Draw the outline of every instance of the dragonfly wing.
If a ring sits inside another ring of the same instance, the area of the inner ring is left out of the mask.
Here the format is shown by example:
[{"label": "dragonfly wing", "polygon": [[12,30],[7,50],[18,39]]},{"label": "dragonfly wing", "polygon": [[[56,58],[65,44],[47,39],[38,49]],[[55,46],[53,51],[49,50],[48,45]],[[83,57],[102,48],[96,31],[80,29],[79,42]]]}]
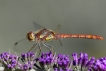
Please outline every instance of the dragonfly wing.
[{"label": "dragonfly wing", "polygon": [[[56,47],[56,46],[61,47],[62,45],[61,38],[58,38],[58,40],[53,39],[49,41],[45,41],[45,44],[44,44],[47,48],[51,49],[52,47]],[[59,33],[60,29],[60,25],[58,25],[55,30],[56,31],[51,31],[54,33],[55,33],[59,34],[60,32]],[[55,45],[55,44],[56,44],[57,45]]]},{"label": "dragonfly wing", "polygon": [[58,25],[55,29],[54,32],[60,33],[60,31],[61,25],[59,23]]},{"label": "dragonfly wing", "polygon": [[[28,52],[31,49],[31,47],[33,47],[33,45],[35,44],[35,41],[33,42],[28,41],[28,39],[26,38],[22,40],[18,41],[14,44],[14,49],[15,51],[20,53]],[[36,51],[37,48],[36,48],[36,46],[34,47],[34,50],[32,49],[31,51],[33,50],[33,51],[35,50]],[[35,49],[36,48],[36,49]]]},{"label": "dragonfly wing", "polygon": [[40,25],[35,22],[33,22],[33,25],[36,32],[37,30],[45,28],[46,27],[44,27]]},{"label": "dragonfly wing", "polygon": [[[59,24],[54,31],[56,33],[61,34],[61,25]],[[62,42],[60,37],[58,40],[60,45],[62,46]]]},{"label": "dragonfly wing", "polygon": [[[57,47],[60,48],[61,48],[61,46],[60,42],[57,41],[59,40],[50,40],[52,41],[47,41],[46,44],[48,50],[50,50],[51,48],[51,50],[55,51]],[[53,48],[54,49],[52,49],[52,48]]]},{"label": "dragonfly wing", "polygon": [[60,46],[62,46],[62,42],[60,38],[57,40],[59,40]]}]

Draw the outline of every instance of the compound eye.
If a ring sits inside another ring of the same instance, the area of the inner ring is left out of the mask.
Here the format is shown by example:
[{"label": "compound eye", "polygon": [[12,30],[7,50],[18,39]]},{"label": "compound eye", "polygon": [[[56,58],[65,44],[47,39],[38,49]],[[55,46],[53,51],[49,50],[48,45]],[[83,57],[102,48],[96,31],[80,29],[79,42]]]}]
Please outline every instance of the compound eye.
[{"label": "compound eye", "polygon": [[34,34],[30,34],[29,36],[32,41],[34,41],[35,37]]},{"label": "compound eye", "polygon": [[32,35],[28,36],[31,38],[29,39],[32,39]]},{"label": "compound eye", "polygon": [[30,39],[33,39],[33,37],[34,36],[30,35]]}]

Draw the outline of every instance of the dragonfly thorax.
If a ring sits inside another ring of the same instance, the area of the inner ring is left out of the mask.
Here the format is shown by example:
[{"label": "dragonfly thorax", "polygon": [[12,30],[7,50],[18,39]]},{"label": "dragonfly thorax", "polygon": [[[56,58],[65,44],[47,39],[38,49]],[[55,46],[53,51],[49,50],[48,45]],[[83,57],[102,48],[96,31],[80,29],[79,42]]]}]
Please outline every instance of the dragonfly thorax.
[{"label": "dragonfly thorax", "polygon": [[[43,40],[48,41],[55,39],[55,37],[51,34],[49,35]],[[40,34],[40,39],[41,39],[47,35],[42,34],[41,36]]]},{"label": "dragonfly thorax", "polygon": [[28,32],[26,36],[29,41],[35,41],[35,35],[33,31],[29,31],[31,32]]}]

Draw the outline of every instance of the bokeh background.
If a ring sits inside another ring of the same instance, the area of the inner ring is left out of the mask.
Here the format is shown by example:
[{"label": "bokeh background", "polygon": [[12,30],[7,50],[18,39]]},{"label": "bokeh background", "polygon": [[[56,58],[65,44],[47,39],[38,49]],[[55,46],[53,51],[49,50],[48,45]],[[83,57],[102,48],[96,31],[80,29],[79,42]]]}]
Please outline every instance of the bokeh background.
[{"label": "bokeh background", "polygon": [[[26,33],[35,28],[33,26],[33,21],[49,29],[54,30],[59,23],[61,26],[61,33],[80,34],[94,34],[99,35],[104,37],[104,40],[102,41],[85,39],[71,38],[66,39],[62,39],[62,47],[54,47],[54,50],[59,53],[65,54],[69,54],[71,56],[72,53],[75,52],[79,53],[82,52],[86,53],[85,52],[89,54],[89,56],[94,56],[97,58],[106,56],[106,39],[105,41],[106,35],[106,0],[0,0],[0,52],[5,52],[9,51],[10,48],[12,54],[13,53],[15,52],[13,47],[15,42],[26,37]],[[25,50],[23,49],[19,48],[22,50]]]}]

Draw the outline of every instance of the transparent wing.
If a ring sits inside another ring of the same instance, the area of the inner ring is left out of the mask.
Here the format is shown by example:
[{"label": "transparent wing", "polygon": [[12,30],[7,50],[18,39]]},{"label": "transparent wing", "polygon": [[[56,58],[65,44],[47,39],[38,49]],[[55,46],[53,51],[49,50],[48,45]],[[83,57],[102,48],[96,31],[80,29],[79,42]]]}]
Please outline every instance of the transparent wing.
[{"label": "transparent wing", "polygon": [[[56,33],[61,34],[61,25],[59,24],[54,31]],[[61,39],[58,39],[60,45],[62,46],[62,44]]]},{"label": "transparent wing", "polygon": [[[29,50],[34,51],[35,51],[39,48],[36,48],[39,46],[35,43],[37,42],[31,42],[27,40],[29,39],[25,38],[24,39],[17,41],[14,45],[14,50],[17,52],[22,52],[20,53],[24,52],[28,52]],[[34,30],[35,31],[39,30],[44,28],[44,27],[40,25],[35,22],[33,22]]]},{"label": "transparent wing", "polygon": [[58,32],[59,34],[60,30],[61,25],[59,23],[58,25],[55,29],[54,32]]},{"label": "transparent wing", "polygon": [[46,27],[44,27],[40,25],[35,22],[33,22],[33,25],[36,32],[37,30],[45,28]]},{"label": "transparent wing", "polygon": [[[61,39],[60,38],[57,40],[53,39],[49,41],[45,41],[46,44],[45,44],[47,48],[52,49],[53,46],[53,50],[54,52],[56,47],[61,47],[62,45]],[[55,33],[60,34],[59,30],[60,32],[60,25],[58,25],[54,31],[51,32]]]},{"label": "transparent wing", "polygon": [[[18,41],[14,44],[14,50],[17,52],[23,53],[24,52],[28,52],[30,50],[34,52],[38,49],[39,46],[38,45],[35,41],[33,42],[28,41],[28,39],[26,38],[23,39]],[[33,23],[33,24],[35,31],[41,29],[46,28],[34,22]],[[56,33],[59,33],[59,30],[60,25],[59,24],[55,30]],[[62,45],[61,40],[60,42],[60,38],[59,41],[60,45]],[[48,44],[46,46],[50,44],[52,41],[48,43],[47,41]],[[58,32],[56,32],[57,30]],[[54,43],[53,45],[55,45]],[[41,47],[43,47],[42,45]]]},{"label": "transparent wing", "polygon": [[[18,41],[14,44],[14,50],[19,53],[21,53],[28,52],[31,48],[32,46],[33,48],[34,44],[36,44],[34,40],[34,42],[27,41],[29,40],[26,38],[23,39]],[[37,45],[30,51],[34,51],[33,52],[37,50],[37,48],[38,50]]]}]

